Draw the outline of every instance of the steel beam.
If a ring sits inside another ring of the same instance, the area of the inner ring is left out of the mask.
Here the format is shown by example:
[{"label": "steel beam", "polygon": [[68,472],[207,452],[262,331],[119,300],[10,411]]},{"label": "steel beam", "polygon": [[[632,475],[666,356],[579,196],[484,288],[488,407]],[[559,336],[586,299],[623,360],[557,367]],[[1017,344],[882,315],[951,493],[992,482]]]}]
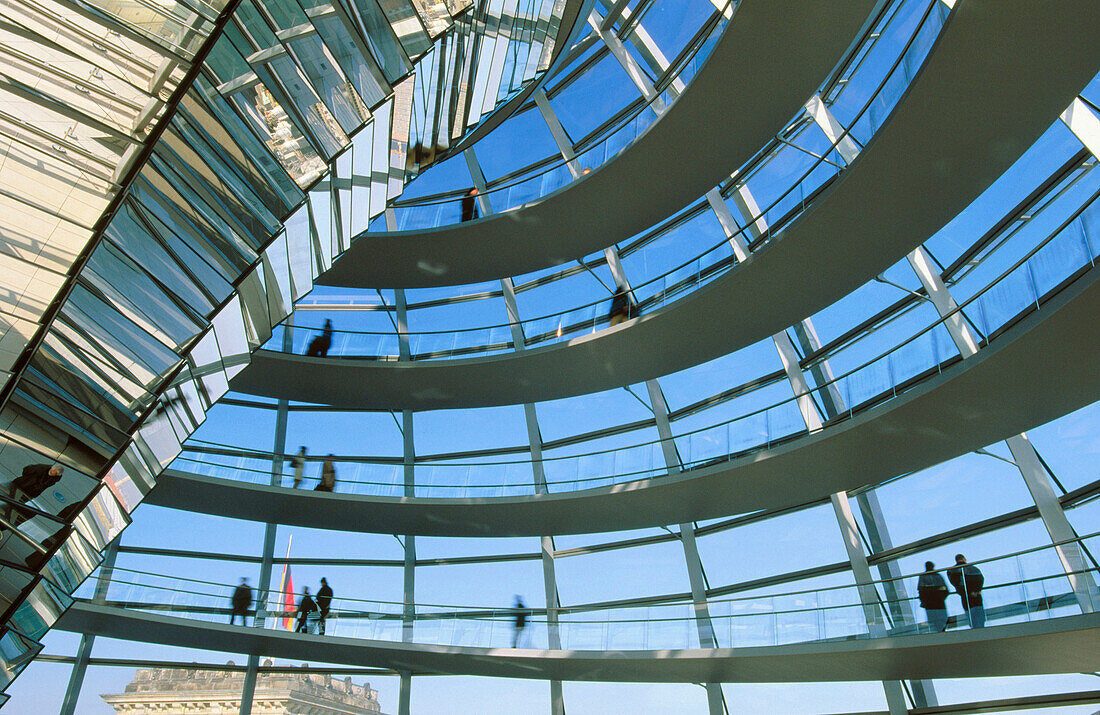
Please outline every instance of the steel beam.
[{"label": "steel beam", "polygon": [[[81,638],[59,715],[73,715],[80,696],[95,639],[95,634],[83,633]],[[120,535],[106,546],[93,594],[92,602],[99,603],[105,602],[118,551]]]},{"label": "steel beam", "polygon": [[[548,648],[556,650],[561,650],[559,619],[559,603],[554,560],[555,549],[552,536],[544,535],[540,539],[543,570],[547,624]],[[524,411],[530,451],[532,459],[532,476],[535,492],[539,494],[548,493],[542,457],[542,442],[535,405],[531,403],[524,403]],[[525,350],[525,337],[516,299],[514,285],[510,277],[500,279],[503,296],[511,330],[514,351],[521,352]],[[474,185],[478,188],[480,198],[484,197],[485,201],[480,205],[484,216],[493,213],[485,191],[484,175],[472,147],[464,152]],[[563,688],[561,680],[550,680],[551,715],[565,715]]]},{"label": "steel beam", "polygon": [[[830,497],[850,562],[863,608],[868,631],[873,638],[886,636],[887,625],[881,614],[878,597],[853,512],[846,492],[837,492]],[[890,715],[905,715],[908,711],[901,682],[896,680],[886,680],[882,682],[888,704]]]}]

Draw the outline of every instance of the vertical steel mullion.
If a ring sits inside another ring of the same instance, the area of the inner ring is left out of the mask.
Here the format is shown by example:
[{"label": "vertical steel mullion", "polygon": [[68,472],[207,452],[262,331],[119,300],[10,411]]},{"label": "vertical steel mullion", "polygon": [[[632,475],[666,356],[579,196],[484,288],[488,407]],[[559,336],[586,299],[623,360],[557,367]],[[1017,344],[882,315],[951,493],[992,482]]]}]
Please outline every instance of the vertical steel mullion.
[{"label": "vertical steel mullion", "polygon": [[[846,549],[870,636],[874,638],[886,636],[886,624],[884,619],[880,617],[880,607],[878,597],[853,512],[846,492],[839,492],[829,496]],[[908,711],[902,686],[900,680],[885,680],[881,682],[887,699],[890,715],[905,715]]]},{"label": "vertical steel mullion", "polygon": [[[83,633],[81,638],[59,715],[73,715],[82,690],[87,669],[96,637],[94,633]],[[116,560],[121,535],[118,535],[105,549],[93,595],[93,602],[103,602],[106,598]]]},{"label": "vertical steel mullion", "polygon": [[[266,522],[265,528],[260,575],[257,587],[256,608],[253,620],[253,628],[264,628],[266,619],[269,588],[273,565],[274,551],[278,523]],[[282,399],[277,402],[276,419],[270,482],[272,486],[280,486],[283,462],[283,456],[286,451],[286,436],[289,408],[289,400]],[[259,655],[249,655],[243,685],[239,715],[251,715],[260,659]],[[291,352],[293,341],[293,332],[294,322],[293,313],[287,318],[284,328],[282,348],[284,352]]]},{"label": "vertical steel mullion", "polygon": [[[416,552],[415,535],[405,534],[403,543],[403,595],[402,618],[402,642],[413,642],[416,613],[415,608],[415,578]],[[408,498],[415,497],[415,468],[414,413],[410,410],[403,410],[401,427],[403,446],[403,470],[404,496]],[[408,335],[407,302],[404,289],[397,288],[395,292],[395,313],[399,335],[399,361],[408,361],[411,355]],[[399,671],[400,677],[399,702],[399,715],[411,715],[411,671]]]},{"label": "vertical steel mullion", "polygon": [[[561,650],[559,615],[560,606],[556,582],[556,573],[554,559],[555,547],[551,536],[543,535],[540,539],[543,570],[547,624],[548,648],[555,650]],[[542,442],[535,405],[531,403],[524,403],[524,411],[532,463],[532,476],[535,493],[540,494],[548,493],[542,454]],[[510,276],[500,280],[507,313],[512,332],[514,351],[519,352],[525,351],[525,338],[516,301],[514,287]],[[492,208],[487,196],[485,178],[476,156],[471,147],[464,152],[472,180],[479,193],[478,199],[483,215],[491,215]],[[562,681],[550,679],[551,715],[565,715]]]},{"label": "vertical steel mullion", "polygon": [[[693,609],[700,648],[718,648],[707,599],[705,576],[696,543],[695,524],[688,522],[679,525],[679,532],[691,589]],[[682,468],[682,462],[672,435],[667,402],[656,378],[645,381],[651,406],[661,443],[662,453],[668,475],[679,473]],[[605,256],[616,283],[619,287],[629,290],[629,280],[622,266],[616,246],[605,248]],[[724,715],[726,711],[721,684],[708,682],[703,684],[707,694],[709,715]]]},{"label": "vertical steel mullion", "polygon": [[[848,165],[857,158],[860,148],[817,94],[804,105],[807,113],[836,148],[842,160]],[[907,624],[916,622],[904,584],[898,579],[900,573],[897,561],[891,560],[879,565],[890,615],[897,621]],[[869,533],[868,538],[873,552],[883,552],[892,548],[892,542],[875,493],[867,490],[856,498]],[[811,369],[819,386],[826,386],[819,391],[826,417],[836,417],[846,409],[838,388],[833,382],[833,374],[827,360],[818,360]],[[909,680],[915,707],[935,707],[938,703],[932,680]],[[812,323],[809,318],[795,326],[796,336],[807,354],[818,351],[822,346]],[[882,681],[892,708],[898,689],[892,684],[899,681]],[[847,540],[848,526],[839,509],[837,513]],[[845,494],[844,505],[849,515],[851,511]],[[837,502],[834,498],[834,509],[838,509]],[[861,590],[861,599],[866,595]]]},{"label": "vertical steel mullion", "polygon": [[558,147],[561,156],[566,160],[568,168],[574,179],[578,178],[582,174],[582,170],[577,160],[573,144],[571,139],[558,118],[543,88],[539,88],[533,94],[533,98],[538,109]]}]

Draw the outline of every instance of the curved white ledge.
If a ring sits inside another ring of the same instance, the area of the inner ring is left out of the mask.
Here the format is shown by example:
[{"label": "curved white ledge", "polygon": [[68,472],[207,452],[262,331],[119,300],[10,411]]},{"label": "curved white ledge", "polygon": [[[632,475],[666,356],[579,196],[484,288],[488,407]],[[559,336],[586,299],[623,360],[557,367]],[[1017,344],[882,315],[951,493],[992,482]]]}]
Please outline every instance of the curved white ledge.
[{"label": "curved white ledge", "polygon": [[[1100,45],[1090,33],[1100,22],[1100,3],[1091,0],[1039,3],[1028,0],[968,0],[955,8],[923,69],[892,116],[852,166],[798,221],[724,276],[668,306],[615,327],[547,347],[483,358],[400,363],[296,356],[261,350],[231,384],[234,391],[353,408],[425,410],[538,402],[633,384],[700,364],[770,336],[829,305],[884,270],[950,220],[1007,169],[1044,132],[1100,67]],[[617,198],[633,192],[617,190]]]},{"label": "curved white ledge", "polygon": [[56,629],[129,640],[281,658],[407,670],[417,674],[456,674],[580,681],[633,682],[807,682],[867,680],[891,680],[1089,672],[1100,669],[1100,614],[1076,615],[1033,622],[928,634],[762,647],[632,651],[573,651],[441,646],[325,636],[313,636],[263,629],[243,628],[78,602],[59,619]]},{"label": "curved white ledge", "polygon": [[[712,52],[677,102],[623,153],[577,181],[524,206],[471,222],[423,230],[362,234],[317,284],[374,288],[458,285],[517,275],[574,260],[648,228],[702,195],[751,157],[791,119],[839,60],[877,0],[831,0],[825,3],[796,0],[744,0]],[[574,219],[585,216],[583,228]]]},{"label": "curved white ledge", "polygon": [[375,497],[283,489],[165,470],[144,502],[224,516],[338,530],[447,536],[532,536],[612,531],[688,522],[768,508],[782,508],[924,468],[1047,422],[1100,399],[1100,372],[1094,365],[1100,350],[1100,331],[1093,329],[1100,307],[1100,269],[1093,268],[1005,332],[975,356],[956,363],[886,403],[807,436],[727,462],[675,476],[634,481],[599,489],[515,497],[448,499]]}]

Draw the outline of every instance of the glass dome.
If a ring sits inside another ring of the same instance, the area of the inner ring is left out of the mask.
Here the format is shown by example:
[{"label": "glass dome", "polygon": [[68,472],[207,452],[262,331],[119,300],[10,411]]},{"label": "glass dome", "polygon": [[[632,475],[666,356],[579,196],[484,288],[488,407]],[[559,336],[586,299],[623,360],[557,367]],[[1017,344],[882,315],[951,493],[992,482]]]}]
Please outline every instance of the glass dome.
[{"label": "glass dome", "polygon": [[1096,444],[1100,375],[1094,366],[1100,247],[1100,53],[1096,3],[971,0],[450,2],[268,0],[57,2],[5,9],[1,128],[6,142],[4,269],[0,467],[3,472],[4,694],[14,712],[115,713],[161,706],[246,714],[278,707],[361,713],[1091,712],[1100,700],[1088,672],[1100,669]]}]

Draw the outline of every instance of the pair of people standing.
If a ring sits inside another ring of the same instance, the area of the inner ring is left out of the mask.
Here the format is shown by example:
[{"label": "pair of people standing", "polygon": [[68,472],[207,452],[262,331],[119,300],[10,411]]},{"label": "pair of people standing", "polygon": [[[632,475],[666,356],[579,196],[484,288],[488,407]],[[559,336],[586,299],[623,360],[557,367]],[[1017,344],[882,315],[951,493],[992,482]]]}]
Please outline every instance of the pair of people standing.
[{"label": "pair of people standing", "polygon": [[[321,478],[319,484],[313,489],[316,491],[334,492],[336,480],[336,471],[332,453],[322,461]],[[303,481],[307,450],[305,446],[301,446],[299,452],[288,459],[288,465],[293,468],[293,488],[297,489]]]},{"label": "pair of people standing", "polygon": [[[955,556],[956,565],[947,570],[947,578],[961,599],[963,608],[972,628],[980,628],[985,626],[985,613],[981,592],[984,585],[984,576],[976,566],[968,563],[962,553]],[[932,632],[943,632],[947,629],[948,616],[946,608],[946,600],[950,592],[942,575],[936,571],[933,562],[927,561],[925,565],[926,571],[919,577],[917,586],[921,606],[925,609]]]},{"label": "pair of people standing", "polygon": [[323,635],[325,634],[325,624],[329,614],[333,596],[333,592],[325,578],[321,578],[321,585],[317,592],[316,601],[312,598],[308,587],[304,588],[302,598],[299,602],[297,609],[297,623],[296,632]]}]

